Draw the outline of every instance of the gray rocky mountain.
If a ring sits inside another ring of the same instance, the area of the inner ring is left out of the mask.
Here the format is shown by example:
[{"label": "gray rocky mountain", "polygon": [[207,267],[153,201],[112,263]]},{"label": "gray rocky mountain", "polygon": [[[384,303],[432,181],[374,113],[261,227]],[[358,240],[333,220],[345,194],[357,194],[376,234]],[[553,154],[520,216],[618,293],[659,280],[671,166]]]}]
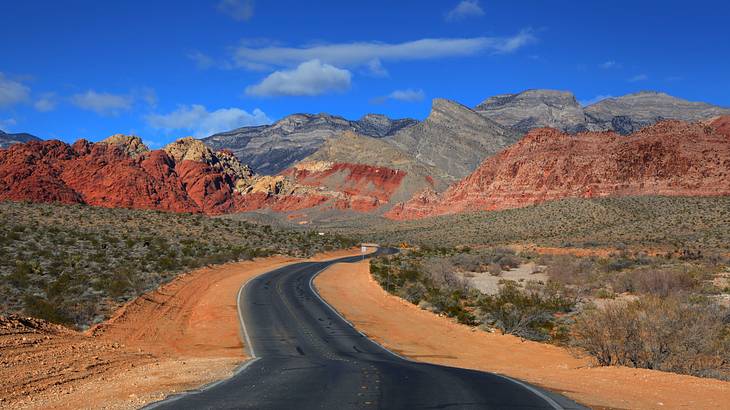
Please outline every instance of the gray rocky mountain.
[{"label": "gray rocky mountain", "polygon": [[410,119],[400,119],[392,120],[383,115],[369,114],[356,121],[347,120],[341,117],[322,113],[323,114],[296,114],[288,116],[270,125],[247,127],[213,135],[204,139],[205,143],[215,150],[230,149],[242,163],[249,165],[259,174],[275,174],[315,152],[326,140],[345,131],[352,131],[375,138],[387,137],[404,128],[414,125],[417,121]]},{"label": "gray rocky mountain", "polygon": [[663,119],[676,119],[686,121],[699,121],[722,115],[730,114],[730,109],[723,108],[702,102],[693,102],[677,98],[664,93],[648,91],[644,91],[615,98],[608,98],[588,106],[584,110],[590,130],[614,130],[623,134],[628,134]]},{"label": "gray rocky mountain", "polygon": [[571,133],[583,131],[601,131],[612,130],[622,134],[629,134],[641,128],[653,124],[662,119],[675,119],[687,121],[698,121],[730,113],[730,109],[723,108],[700,102],[691,102],[662,93],[649,91],[635,93],[616,98],[608,98],[583,108],[571,92],[551,90],[527,90],[516,94],[503,94],[492,97],[477,105],[475,109],[478,113],[498,123],[521,133],[525,133],[533,128],[552,127]]},{"label": "gray rocky mountain", "polygon": [[500,124],[523,134],[534,128],[547,127],[557,128],[569,132],[576,132],[585,130],[585,116],[582,108],[572,93],[563,91],[549,90],[529,90],[516,94],[504,94],[491,97],[474,107],[478,113]]},{"label": "gray rocky mountain", "polygon": [[30,134],[24,133],[18,133],[12,134],[6,133],[0,130],[0,149],[7,148],[11,145],[17,143],[24,143],[32,141],[40,141],[40,138],[34,136]]},{"label": "gray rocky mountain", "polygon": [[442,169],[449,177],[461,178],[472,172],[485,158],[494,154],[519,139],[519,133],[502,126],[495,122],[458,103],[449,100],[437,98],[433,100],[431,112],[425,120],[414,126],[401,130],[386,140],[423,163]]},{"label": "gray rocky mountain", "polygon": [[390,143],[385,139],[378,139],[351,132],[344,132],[337,137],[330,139],[314,153],[301,162],[319,161],[323,162],[363,164],[401,170],[406,173],[405,181],[401,185],[392,198],[393,203],[408,200],[416,193],[429,188],[439,191],[443,190],[456,180],[440,169],[422,162]]}]

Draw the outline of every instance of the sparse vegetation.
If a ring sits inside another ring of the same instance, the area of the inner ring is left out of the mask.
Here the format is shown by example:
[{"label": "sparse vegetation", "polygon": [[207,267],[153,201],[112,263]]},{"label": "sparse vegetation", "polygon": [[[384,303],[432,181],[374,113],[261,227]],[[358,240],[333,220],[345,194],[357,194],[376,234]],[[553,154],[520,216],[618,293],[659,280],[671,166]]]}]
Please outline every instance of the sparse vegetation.
[{"label": "sparse vegetation", "polygon": [[257,225],[246,222],[211,218],[201,215],[118,209],[109,209],[75,205],[34,204],[11,202],[0,202],[0,296],[3,300],[0,313],[22,312],[36,317],[83,328],[100,321],[115,307],[174,278],[177,273],[207,265],[276,254],[309,256],[317,252],[353,246],[355,242],[336,235],[321,236],[314,232],[290,230]]},{"label": "sparse vegetation", "polygon": [[578,315],[572,328],[572,343],[588,352],[602,365],[619,365],[661,370],[707,377],[730,379],[730,335],[727,323],[728,312],[711,303],[694,303],[674,297],[662,298],[647,296],[628,303],[610,303],[600,309],[587,309]]},{"label": "sparse vegetation", "polygon": [[517,209],[453,215],[400,222],[373,217],[356,220],[321,223],[321,228],[370,241],[397,244],[403,242],[416,245],[435,246],[485,245],[490,246],[524,243],[558,247],[607,248],[629,248],[638,250],[654,248],[690,258],[698,256],[704,257],[730,252],[730,197],[666,197],[645,196],[592,199],[565,199]]},{"label": "sparse vegetation", "polygon": [[[462,323],[479,326],[528,339],[574,346],[594,357],[600,365],[618,365],[647,368],[730,380],[730,310],[726,307],[730,300],[728,260],[724,257],[707,256],[695,251],[689,259],[686,253],[670,253],[651,256],[643,252],[617,251],[604,256],[542,255],[528,252],[518,253],[508,248],[423,248],[371,260],[371,274],[386,290],[426,309],[452,317]],[[513,281],[502,278],[506,270],[530,265],[543,273],[544,280]],[[493,292],[481,292],[471,280],[480,275],[493,275],[499,277],[499,288]]]}]

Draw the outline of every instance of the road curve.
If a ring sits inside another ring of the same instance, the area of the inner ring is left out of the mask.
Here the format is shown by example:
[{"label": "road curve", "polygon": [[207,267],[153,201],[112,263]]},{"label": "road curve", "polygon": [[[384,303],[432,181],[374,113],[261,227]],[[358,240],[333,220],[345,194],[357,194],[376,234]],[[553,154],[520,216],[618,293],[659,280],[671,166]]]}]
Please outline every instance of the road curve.
[{"label": "road curve", "polygon": [[233,377],[200,390],[175,396],[146,407],[157,409],[480,409],[503,408],[530,409],[583,408],[561,396],[549,393],[515,380],[489,373],[409,361],[387,350],[357,331],[316,293],[312,285],[313,278],[322,270],[334,263],[358,261],[362,257],[349,257],[327,262],[303,262],[283,267],[252,279],[239,291],[238,303],[242,326],[242,333],[252,357]]}]

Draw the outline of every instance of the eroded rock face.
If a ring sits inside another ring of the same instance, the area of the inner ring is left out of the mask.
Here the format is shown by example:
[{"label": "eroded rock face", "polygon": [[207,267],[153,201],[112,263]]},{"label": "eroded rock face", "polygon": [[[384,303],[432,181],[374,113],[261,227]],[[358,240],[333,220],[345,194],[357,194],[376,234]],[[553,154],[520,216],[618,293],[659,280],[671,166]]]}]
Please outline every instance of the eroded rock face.
[{"label": "eroded rock face", "polygon": [[319,114],[295,114],[285,117],[270,125],[247,127],[213,135],[202,140],[215,150],[229,149],[242,163],[249,164],[256,173],[270,175],[277,174],[310,155],[322,146],[328,139],[345,131],[354,131],[375,138],[382,138],[393,134],[397,131],[415,124],[415,119],[391,119],[383,115],[369,114],[358,120],[353,121],[325,113]]},{"label": "eroded rock face", "polygon": [[96,144],[81,139],[72,145],[57,141],[33,142],[13,145],[10,149],[0,151],[0,199],[46,202],[81,203],[97,206],[154,209],[178,212],[200,212],[215,214],[233,211],[237,203],[235,196],[256,182],[256,178],[247,166],[240,164],[231,153],[215,153],[198,141],[186,139],[170,144],[167,150],[148,151],[138,137],[116,135]]},{"label": "eroded rock face", "polygon": [[521,133],[525,133],[534,128],[548,127],[555,128],[569,132],[576,132],[586,130],[584,113],[582,108],[572,93],[564,91],[550,90],[527,90],[521,93],[511,94],[504,94],[491,97],[476,106],[475,111],[484,116],[493,120],[498,123]]},{"label": "eroded rock face", "polygon": [[400,187],[406,173],[398,170],[361,164],[310,162],[290,169],[280,175],[270,176],[256,175],[229,152],[214,152],[198,140],[185,138],[170,144],[162,150],[147,151],[138,137],[118,135],[96,144],[82,139],[71,145],[56,140],[15,145],[7,150],[0,150],[0,200],[25,200],[37,202],[83,203],[95,206],[152,209],[179,212],[199,212],[214,214],[269,208],[278,211],[291,211],[318,206],[365,211],[371,211],[389,202],[394,191]]},{"label": "eroded rock face", "polygon": [[389,202],[393,194],[400,186],[407,174],[400,170],[363,164],[314,162],[310,162],[296,165],[281,174],[291,178],[297,186],[314,188],[319,195],[327,195],[335,201],[335,208],[352,209],[358,211],[371,211]]},{"label": "eroded rock face", "polygon": [[494,154],[509,145],[517,141],[519,137],[518,133],[508,129],[462,105],[446,99],[433,99],[432,109],[427,119],[413,126],[400,131],[386,140],[409,155],[426,164],[442,170],[450,177],[456,179],[464,177],[473,171],[483,159]]},{"label": "eroded rock face", "polygon": [[656,123],[664,119],[673,119],[691,122],[700,121],[716,116],[730,114],[730,110],[700,102],[693,102],[673,97],[665,93],[649,91],[645,91],[614,98],[608,98],[591,105],[584,107],[589,130],[614,130],[619,133],[626,134],[637,131],[642,128]]},{"label": "eroded rock face", "polygon": [[32,141],[40,141],[41,139],[37,137],[30,134],[24,133],[6,133],[0,129],[0,149],[9,147],[14,144],[20,143],[24,143]]},{"label": "eroded rock face", "polygon": [[572,134],[585,131],[604,131],[611,130],[623,135],[627,135],[665,119],[675,119],[685,121],[699,121],[722,115],[730,114],[730,110],[705,103],[688,101],[658,92],[644,91],[623,96],[607,98],[582,108],[572,93],[564,91],[537,89],[524,91],[519,93],[498,95],[484,101],[475,107],[476,112],[522,134],[536,128],[549,127],[558,129]]},{"label": "eroded rock face", "polygon": [[143,143],[141,138],[137,136],[132,136],[121,134],[114,134],[100,142],[119,147],[124,152],[130,156],[136,157],[149,151],[148,147]]},{"label": "eroded rock face", "polygon": [[612,132],[588,132],[573,136],[554,129],[539,129],[531,131],[520,142],[484,161],[476,171],[440,195],[429,193],[418,195],[406,203],[395,206],[386,216],[396,219],[409,219],[470,211],[515,208],[560,198],[647,195],[694,196],[711,196],[730,195],[730,138],[724,130],[728,123],[728,117],[718,119],[710,126],[700,123],[686,123],[678,121],[663,121],[626,137]]}]

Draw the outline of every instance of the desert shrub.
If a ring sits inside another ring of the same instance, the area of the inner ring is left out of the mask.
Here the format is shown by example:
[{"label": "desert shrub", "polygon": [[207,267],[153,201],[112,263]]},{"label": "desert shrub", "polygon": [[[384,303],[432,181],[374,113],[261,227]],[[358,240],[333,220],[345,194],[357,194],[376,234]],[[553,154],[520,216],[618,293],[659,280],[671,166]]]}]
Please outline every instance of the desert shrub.
[{"label": "desert shrub", "polygon": [[51,322],[63,324],[69,324],[73,322],[71,318],[55,304],[48,301],[48,300],[35,296],[26,296],[24,299],[24,311],[27,315],[46,320]]},{"label": "desert shrub", "polygon": [[423,263],[423,267],[426,279],[433,287],[442,288],[452,291],[466,291],[468,285],[466,281],[455,273],[454,265],[449,260],[442,258],[432,258]]},{"label": "desert shrub", "polygon": [[487,269],[490,274],[494,276],[498,276],[500,275],[502,271],[502,267],[500,264],[496,263],[493,263],[489,264],[488,269]]},{"label": "desert shrub", "polygon": [[600,365],[620,365],[661,370],[703,376],[730,376],[730,341],[728,324],[724,323],[727,313],[717,306],[706,304],[695,304],[675,298],[660,298],[649,296],[630,303],[613,302],[600,309],[589,309],[578,315],[572,328],[573,343],[587,352],[597,360]]},{"label": "desert shrub", "polygon": [[564,285],[584,285],[592,280],[592,275],[594,268],[594,264],[590,259],[578,258],[566,255],[563,255],[541,261],[547,265],[546,273],[551,280]]},{"label": "desert shrub", "polygon": [[485,295],[479,301],[478,306],[482,313],[484,323],[495,327],[506,334],[511,334],[532,340],[546,340],[550,339],[551,332],[556,325],[555,314],[569,312],[574,305],[573,301],[555,292],[544,293],[535,291],[528,291],[520,288],[513,281],[506,281],[496,295]]},{"label": "desert shrub", "polygon": [[420,301],[424,299],[428,291],[426,287],[422,283],[418,282],[408,282],[403,286],[401,287],[398,293],[400,297],[414,304],[419,304]]},{"label": "desert shrub", "polygon": [[197,215],[137,210],[96,208],[88,206],[0,202],[0,288],[7,292],[0,307],[0,313],[34,312],[50,320],[71,323],[83,328],[105,316],[117,305],[170,280],[183,270],[210,264],[276,254],[307,256],[321,249],[334,249],[352,246],[356,242],[340,235],[316,235],[304,230],[295,231]]},{"label": "desert shrub", "polygon": [[664,268],[664,269],[649,268],[626,272],[617,275],[612,278],[612,284],[616,292],[630,292],[665,297],[677,293],[687,292],[698,287],[698,280],[690,273],[685,270]]}]

